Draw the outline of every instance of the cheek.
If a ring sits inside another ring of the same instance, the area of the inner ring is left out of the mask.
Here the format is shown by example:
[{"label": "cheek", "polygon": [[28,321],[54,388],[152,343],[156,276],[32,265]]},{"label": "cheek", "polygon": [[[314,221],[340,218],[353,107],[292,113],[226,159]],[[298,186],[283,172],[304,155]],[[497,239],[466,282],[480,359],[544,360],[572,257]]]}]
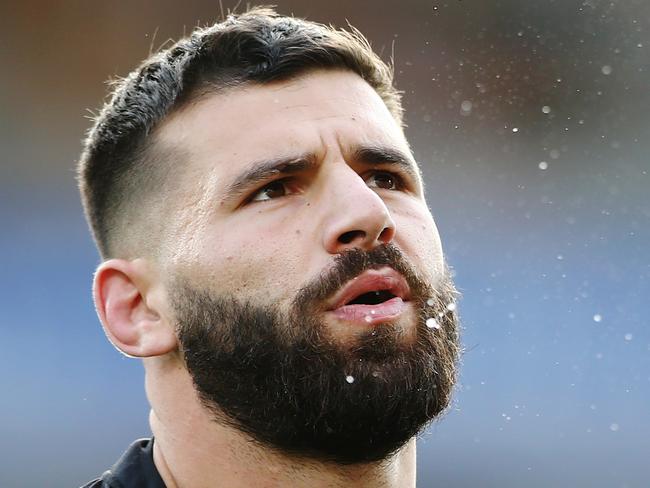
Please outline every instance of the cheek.
[{"label": "cheek", "polygon": [[194,263],[192,273],[202,276],[208,286],[217,292],[233,293],[242,297],[254,298],[264,302],[276,302],[291,298],[304,277],[299,265],[302,254],[302,242],[303,236],[296,221],[276,221],[272,223],[264,222],[262,218],[249,218],[235,222],[231,222],[221,226],[219,230],[213,228],[204,239],[199,254],[201,258]]},{"label": "cheek", "polygon": [[397,225],[396,242],[414,263],[423,267],[423,271],[428,270],[436,277],[444,272],[444,260],[441,243],[437,228],[430,212],[426,206],[417,204],[405,207],[397,211],[392,212]]}]

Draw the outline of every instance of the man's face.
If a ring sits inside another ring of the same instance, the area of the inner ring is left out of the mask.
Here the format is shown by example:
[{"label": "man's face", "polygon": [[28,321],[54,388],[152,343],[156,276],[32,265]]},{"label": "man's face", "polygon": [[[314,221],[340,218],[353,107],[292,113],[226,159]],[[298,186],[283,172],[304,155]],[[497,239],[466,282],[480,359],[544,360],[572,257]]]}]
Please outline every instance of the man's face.
[{"label": "man's face", "polygon": [[170,215],[161,255],[187,366],[202,401],[220,418],[265,444],[284,451],[348,463],[382,459],[402,445],[448,404],[458,349],[453,287],[446,274],[439,237],[423,196],[420,175],[401,130],[375,91],[355,74],[337,71],[312,73],[289,82],[241,88],[205,98],[171,117],[158,135],[164,144],[180,147],[190,155],[178,184],[178,207]]}]

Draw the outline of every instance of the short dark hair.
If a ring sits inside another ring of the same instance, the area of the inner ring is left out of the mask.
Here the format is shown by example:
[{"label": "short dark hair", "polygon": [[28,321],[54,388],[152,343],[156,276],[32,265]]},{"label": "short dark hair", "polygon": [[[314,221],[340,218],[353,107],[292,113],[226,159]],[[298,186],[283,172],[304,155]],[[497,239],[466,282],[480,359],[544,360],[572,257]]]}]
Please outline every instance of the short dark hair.
[{"label": "short dark hair", "polygon": [[257,7],[238,15],[230,15],[223,21],[206,28],[199,28],[167,49],[151,56],[125,78],[115,84],[109,99],[97,117],[85,141],[78,167],[78,175],[84,208],[102,259],[154,252],[155,230],[136,246],[132,235],[152,226],[137,216],[152,203],[152,195],[163,190],[182,155],[172,154],[153,141],[154,131],[165,117],[201,96],[246,84],[260,84],[288,80],[315,69],[344,69],[356,73],[375,89],[397,121],[402,125],[402,110],[399,92],[393,86],[393,71],[372,50],[367,40],[356,30],[346,31],[297,18],[280,16],[273,9]]}]

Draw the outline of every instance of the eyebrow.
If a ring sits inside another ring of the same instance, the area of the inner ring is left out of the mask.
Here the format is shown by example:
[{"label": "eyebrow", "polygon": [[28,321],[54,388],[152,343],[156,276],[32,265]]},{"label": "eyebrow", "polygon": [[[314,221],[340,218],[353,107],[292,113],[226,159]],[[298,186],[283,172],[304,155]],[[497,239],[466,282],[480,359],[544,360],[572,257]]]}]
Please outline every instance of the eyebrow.
[{"label": "eyebrow", "polygon": [[281,157],[273,159],[259,161],[250,165],[249,169],[240,174],[233,182],[229,184],[224,193],[223,201],[230,201],[239,197],[244,193],[257,184],[278,176],[282,176],[296,174],[310,169],[314,169],[317,165],[316,158],[312,153],[298,156]]}]

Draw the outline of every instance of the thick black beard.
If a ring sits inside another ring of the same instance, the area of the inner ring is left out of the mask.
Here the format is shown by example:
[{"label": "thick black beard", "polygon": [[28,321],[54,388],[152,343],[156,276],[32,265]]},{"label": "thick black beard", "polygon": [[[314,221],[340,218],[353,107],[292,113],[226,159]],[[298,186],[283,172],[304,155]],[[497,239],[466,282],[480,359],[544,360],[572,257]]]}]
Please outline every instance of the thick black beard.
[{"label": "thick black beard", "polygon": [[[444,411],[450,403],[459,351],[457,314],[446,306],[455,302],[455,289],[447,273],[435,287],[423,282],[396,246],[388,245],[370,251],[352,250],[337,257],[332,268],[302,289],[287,312],[273,305],[243,301],[232,295],[214,296],[207,291],[193,289],[186,280],[176,279],[172,288],[180,342],[186,365],[202,403],[213,412],[217,421],[234,427],[262,445],[289,456],[347,465],[380,461],[388,458]],[[375,269],[389,265],[405,277],[411,289],[412,302],[419,314],[416,336],[408,338],[391,323],[383,324],[360,336],[350,345],[338,343],[320,319],[324,299],[331,297],[344,283],[368,269]],[[439,329],[427,327],[426,320],[432,317],[441,325]]]}]

